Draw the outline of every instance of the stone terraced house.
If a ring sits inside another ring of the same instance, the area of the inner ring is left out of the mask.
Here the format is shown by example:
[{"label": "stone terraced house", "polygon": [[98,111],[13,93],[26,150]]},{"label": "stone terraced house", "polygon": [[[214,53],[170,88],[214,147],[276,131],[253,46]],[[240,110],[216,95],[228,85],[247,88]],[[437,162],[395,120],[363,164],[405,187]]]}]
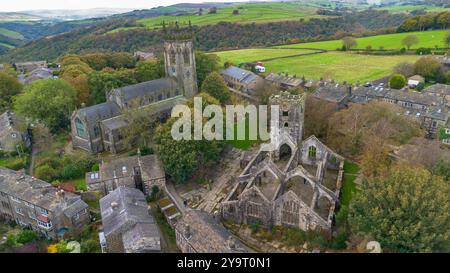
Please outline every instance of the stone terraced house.
[{"label": "stone terraced house", "polygon": [[111,192],[100,200],[100,205],[103,227],[103,231],[99,234],[100,238],[104,238],[105,242],[101,242],[105,247],[105,252],[112,253],[148,253],[161,251],[161,242],[159,229],[153,216],[148,213],[148,206],[144,194],[137,189],[121,186]]},{"label": "stone terraced house", "polygon": [[42,234],[48,238],[53,239],[64,237],[66,235],[71,236],[79,234],[82,230],[84,226],[91,222],[87,204],[78,195],[59,190],[48,183],[22,173],[0,167],[0,218],[6,221],[13,221],[23,227],[30,228]]}]

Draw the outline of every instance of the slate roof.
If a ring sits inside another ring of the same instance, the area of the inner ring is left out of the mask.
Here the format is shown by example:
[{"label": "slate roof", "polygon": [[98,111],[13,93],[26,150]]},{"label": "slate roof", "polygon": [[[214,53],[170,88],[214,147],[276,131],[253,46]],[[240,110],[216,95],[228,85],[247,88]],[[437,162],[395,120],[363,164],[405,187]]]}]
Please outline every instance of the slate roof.
[{"label": "slate roof", "polygon": [[141,253],[156,252],[161,251],[161,247],[160,234],[158,227],[154,223],[150,224],[146,223],[138,223],[132,228],[123,234],[122,240],[124,247],[126,253]]},{"label": "slate roof", "polygon": [[348,86],[344,85],[340,85],[328,84],[327,85],[317,88],[315,92],[313,94],[314,97],[331,102],[339,103],[343,101],[344,99],[348,98],[349,94],[348,90]]},{"label": "slate roof", "polygon": [[[100,200],[100,205],[103,227],[105,236],[107,236],[114,232],[119,231],[124,227],[132,227],[136,224],[154,224],[156,229],[155,220],[148,212],[148,206],[144,194],[140,191],[138,189],[125,187],[119,187],[111,192]],[[113,203],[117,204],[117,208],[113,210]]]},{"label": "slate roof", "polygon": [[280,74],[270,73],[265,79],[268,81],[278,84],[291,87],[296,87],[300,86],[303,82],[303,79],[301,78],[285,76],[286,75]]},{"label": "slate roof", "polygon": [[117,96],[121,96],[123,93],[123,98],[125,103],[129,101],[139,97],[143,97],[148,94],[154,93],[160,90],[173,90],[176,88],[177,84],[174,78],[168,77],[131,85],[116,89],[111,92]]},{"label": "slate roof", "polygon": [[[189,234],[188,240],[191,246],[199,253],[225,253],[244,252],[248,252],[244,245],[234,238],[228,230],[214,217],[205,212],[197,210],[188,210],[178,222],[175,227],[179,233],[184,235]],[[231,237],[236,247],[230,247],[229,240]]]},{"label": "slate roof", "polygon": [[53,78],[53,72],[49,69],[40,67],[35,69],[25,78],[24,82],[25,84],[29,84],[34,81],[38,80],[43,79]]},{"label": "slate roof", "polygon": [[16,113],[9,111],[7,111],[0,115],[0,139],[4,138],[11,133],[19,131],[19,125],[24,124],[24,120],[19,117],[14,114]]},{"label": "slate roof", "polygon": [[427,93],[434,94],[442,96],[450,96],[450,85],[440,84],[434,84],[423,90],[422,92]]},{"label": "slate roof", "polygon": [[237,80],[241,83],[244,84],[248,84],[258,79],[259,77],[254,73],[234,66],[230,66],[230,67],[226,69],[221,72],[222,75],[226,75]]},{"label": "slate roof", "polygon": [[101,121],[102,125],[106,128],[110,130],[113,130],[125,127],[129,124],[123,116],[118,116],[116,117],[115,117]]},{"label": "slate roof", "polygon": [[80,196],[67,192],[65,194],[65,205],[63,206],[58,200],[57,195],[58,189],[46,182],[32,177],[19,172],[0,167],[0,191],[48,210],[53,211],[60,208],[67,216],[71,216],[89,206],[81,200]]},{"label": "slate roof", "polygon": [[116,103],[112,102],[107,102],[99,104],[88,107],[82,108],[77,111],[77,114],[80,116],[85,117],[89,124],[92,124],[97,122],[101,120],[103,120],[117,116],[121,113],[119,106]]}]

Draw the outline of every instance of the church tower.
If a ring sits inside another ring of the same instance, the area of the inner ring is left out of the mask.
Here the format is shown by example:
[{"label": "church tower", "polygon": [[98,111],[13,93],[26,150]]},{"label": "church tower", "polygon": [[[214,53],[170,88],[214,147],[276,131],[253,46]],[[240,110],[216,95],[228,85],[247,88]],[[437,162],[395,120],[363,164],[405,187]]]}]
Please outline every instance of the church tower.
[{"label": "church tower", "polygon": [[172,77],[176,78],[179,87],[182,91],[185,97],[190,98],[196,95],[198,91],[196,68],[194,48],[193,40],[191,35],[172,34],[170,36],[166,34],[166,39],[164,45],[165,71],[167,77]]},{"label": "church tower", "polygon": [[283,136],[283,134],[288,135],[293,142],[297,146],[301,145],[304,125],[305,105],[306,94],[304,93],[297,95],[293,95],[288,92],[280,92],[280,94],[272,96],[270,99],[270,105],[279,105],[279,131]]}]

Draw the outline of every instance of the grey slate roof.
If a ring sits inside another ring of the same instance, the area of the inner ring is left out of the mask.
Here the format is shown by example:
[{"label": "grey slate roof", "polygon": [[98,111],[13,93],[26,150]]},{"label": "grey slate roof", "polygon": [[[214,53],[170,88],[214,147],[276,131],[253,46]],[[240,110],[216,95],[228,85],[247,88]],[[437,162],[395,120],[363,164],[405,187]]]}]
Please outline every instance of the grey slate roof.
[{"label": "grey slate roof", "polygon": [[221,72],[222,75],[226,75],[237,80],[243,84],[248,84],[255,80],[259,78],[256,74],[250,71],[245,70],[234,66],[230,66],[230,67],[226,69]]},{"label": "grey slate roof", "polygon": [[113,130],[125,127],[129,124],[128,123],[123,116],[119,116],[115,117],[101,121],[102,125],[110,130]]},{"label": "grey slate roof", "polygon": [[79,116],[87,117],[86,118],[86,119],[90,124],[95,123],[101,120],[103,120],[117,116],[121,113],[119,106],[116,103],[112,102],[107,102],[99,104],[88,107],[82,108],[77,111]]},{"label": "grey slate roof", "polygon": [[176,82],[174,78],[167,77],[163,78],[132,85],[127,86],[120,88],[118,88],[112,91],[115,94],[119,96],[123,93],[124,102],[127,102],[135,98],[142,97],[149,94],[156,92],[160,90],[169,90],[167,89],[173,90],[177,86]]},{"label": "grey slate roof", "polygon": [[422,91],[422,92],[427,93],[434,94],[442,96],[450,96],[450,85],[440,84],[435,84],[431,86],[430,86]]},{"label": "grey slate roof", "polygon": [[46,182],[32,177],[19,172],[0,167],[0,191],[48,210],[53,211],[60,208],[67,216],[71,216],[89,206],[81,200],[80,196],[67,192],[65,194],[65,202],[64,206],[58,201],[57,196],[58,189]]},{"label": "grey slate roof", "polygon": [[25,84],[29,84],[34,81],[42,79],[46,79],[54,77],[53,76],[53,72],[49,69],[40,67],[35,69],[25,78],[24,82]]},{"label": "grey slate roof", "polygon": [[331,102],[339,103],[345,99],[349,96],[348,88],[349,87],[345,85],[333,84],[327,84],[327,85],[317,88],[315,92],[313,93],[314,97]]},{"label": "grey slate roof", "polygon": [[126,253],[140,253],[157,252],[161,250],[160,235],[158,227],[154,223],[150,224],[146,223],[138,223],[131,229],[124,233],[122,239],[124,247]]},{"label": "grey slate roof", "polygon": [[[119,187],[101,199],[100,200],[100,206],[104,232],[106,236],[117,231],[123,231],[122,228],[127,227],[131,227],[138,223],[145,224],[155,224],[155,220],[148,212],[147,203],[144,194],[137,189],[125,187]],[[117,208],[113,209],[112,203],[117,203]]]},{"label": "grey slate roof", "polygon": [[[223,253],[244,252],[248,252],[248,249],[233,237],[229,231],[214,217],[205,212],[197,210],[188,210],[177,223],[176,226],[177,231],[181,234],[186,234],[188,229],[190,236],[188,240],[191,246],[199,253]],[[233,238],[234,247],[230,247],[230,238]]]},{"label": "grey slate roof", "polygon": [[278,84],[287,86],[292,87],[296,87],[300,86],[303,82],[303,78],[291,77],[281,74],[270,73],[265,79],[268,81]]}]

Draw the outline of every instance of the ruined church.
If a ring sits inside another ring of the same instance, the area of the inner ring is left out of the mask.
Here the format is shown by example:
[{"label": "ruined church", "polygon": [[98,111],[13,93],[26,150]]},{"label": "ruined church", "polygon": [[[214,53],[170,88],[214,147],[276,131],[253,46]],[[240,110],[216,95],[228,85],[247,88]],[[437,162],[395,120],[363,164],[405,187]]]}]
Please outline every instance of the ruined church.
[{"label": "ruined church", "polygon": [[195,58],[193,40],[190,38],[173,36],[164,42],[165,78],[144,82],[111,90],[107,95],[106,102],[96,105],[79,109],[74,112],[71,117],[71,131],[73,147],[85,150],[92,153],[107,151],[115,154],[125,149],[122,132],[129,125],[123,114],[129,108],[147,108],[151,114],[162,116],[168,116],[175,105],[182,103],[197,94],[198,90]]},{"label": "ruined church", "polygon": [[237,182],[230,193],[221,204],[220,209],[221,218],[240,224],[258,224],[269,229],[276,225],[299,228],[303,230],[322,230],[330,233],[334,217],[335,209],[338,203],[343,173],[344,158],[334,152],[322,143],[314,135],[302,141],[304,121],[305,94],[293,95],[287,92],[283,92],[270,98],[270,105],[279,105],[278,134],[274,135],[271,144],[263,144],[258,152],[249,162],[239,177]]}]

